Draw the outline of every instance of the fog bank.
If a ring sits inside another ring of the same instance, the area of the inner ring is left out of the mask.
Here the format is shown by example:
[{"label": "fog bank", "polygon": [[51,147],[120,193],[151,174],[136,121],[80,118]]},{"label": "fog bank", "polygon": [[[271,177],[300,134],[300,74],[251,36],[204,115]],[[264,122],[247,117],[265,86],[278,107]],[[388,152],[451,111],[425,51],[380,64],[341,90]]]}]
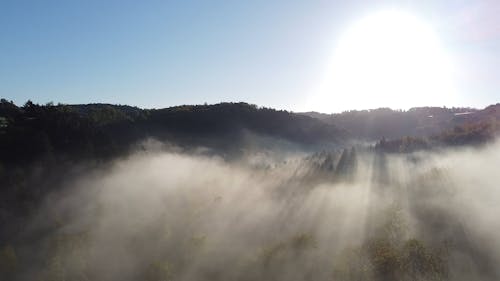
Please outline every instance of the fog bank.
[{"label": "fog bank", "polygon": [[500,142],[482,148],[449,150],[431,153],[385,154],[359,149],[348,159],[339,153],[271,157],[267,154],[253,154],[236,161],[227,161],[217,157],[156,150],[139,152],[115,163],[109,169],[92,171],[74,179],[68,179],[66,188],[49,195],[23,234],[27,237],[37,237],[37,242],[14,246],[17,256],[33,253],[30,259],[19,260],[22,265],[13,276],[17,280],[355,280],[499,280],[500,272],[496,266],[500,261],[500,244],[497,237],[500,230],[500,196],[499,192]]}]

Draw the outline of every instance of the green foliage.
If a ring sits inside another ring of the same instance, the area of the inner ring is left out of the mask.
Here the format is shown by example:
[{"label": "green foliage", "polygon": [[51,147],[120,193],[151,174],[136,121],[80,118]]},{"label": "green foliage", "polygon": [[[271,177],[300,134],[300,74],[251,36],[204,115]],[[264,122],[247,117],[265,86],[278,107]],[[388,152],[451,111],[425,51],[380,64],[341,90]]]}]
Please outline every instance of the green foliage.
[{"label": "green foliage", "polygon": [[46,158],[82,160],[86,159],[99,160],[127,153],[133,145],[149,137],[165,140],[184,146],[192,146],[201,145],[218,149],[236,147],[244,141],[246,132],[284,139],[288,141],[303,144],[331,143],[342,140],[345,132],[313,118],[289,112],[263,108],[243,103],[223,103],[214,105],[180,106],[157,110],[145,110],[127,106],[103,104],[73,105],[53,104],[39,105],[27,100],[24,106],[19,107],[3,99],[0,103],[0,152],[0,162],[22,165]]},{"label": "green foliage", "polygon": [[450,130],[447,130],[438,135],[433,138],[439,141],[448,145],[481,144],[492,140],[500,131],[496,120],[488,120],[483,122],[473,123],[467,123],[463,125],[457,126]]},{"label": "green foliage", "polygon": [[334,265],[333,276],[335,281],[349,281],[356,280],[358,281],[373,280],[373,266],[369,259],[361,247],[351,248],[346,248],[336,257]]},{"label": "green foliage", "polygon": [[5,245],[0,251],[0,276],[10,276],[15,273],[18,269],[18,259],[14,248],[10,245]]},{"label": "green foliage", "polygon": [[147,281],[165,281],[174,280],[173,269],[172,264],[167,261],[159,261],[151,264],[150,265],[147,270],[146,275],[144,280]]},{"label": "green foliage", "polygon": [[403,137],[403,138],[391,140],[387,140],[383,139],[376,143],[375,149],[381,151],[395,153],[409,153],[428,149],[432,147],[431,141],[426,138],[422,137]]},{"label": "green foliage", "polygon": [[381,231],[383,232],[379,234],[390,242],[388,243],[399,245],[401,240],[402,240],[406,237],[408,230],[408,226],[406,221],[404,217],[403,210],[399,204],[392,204],[385,209],[382,215]]},{"label": "green foliage", "polygon": [[62,258],[60,254],[56,254],[49,258],[47,266],[45,279],[48,281],[62,281],[67,280],[66,271],[64,265],[63,267],[63,262]]},{"label": "green foliage", "polygon": [[403,274],[406,275],[408,280],[414,280],[418,278],[429,280],[446,280],[448,276],[448,272],[446,258],[446,254],[440,251],[432,250],[427,247],[420,241],[416,239],[411,239],[406,242],[401,251],[401,266]]},{"label": "green foliage", "polygon": [[370,261],[372,265],[374,274],[377,280],[396,280],[396,277],[399,272],[400,268],[400,256],[398,251],[393,244],[391,244],[389,240],[383,239],[377,239],[368,243],[367,248],[367,253]]},{"label": "green foliage", "polygon": [[310,234],[306,233],[300,233],[295,235],[289,239],[269,246],[263,249],[260,254],[260,258],[262,261],[265,267],[269,266],[273,263],[279,263],[285,259],[293,258],[294,259],[299,257],[308,251],[312,250],[317,248],[317,242],[314,237]]},{"label": "green foliage", "polygon": [[95,124],[99,124],[100,126],[123,121],[132,121],[133,119],[124,112],[112,106],[108,106],[96,107],[89,110],[88,114],[90,118]]},{"label": "green foliage", "polygon": [[290,242],[289,242],[291,249],[292,249],[297,252],[301,252],[306,250],[313,249],[317,248],[317,242],[311,234],[305,233],[301,233],[291,238]]},{"label": "green foliage", "polygon": [[86,234],[76,234],[72,235],[58,235],[54,237],[49,241],[50,251],[47,256],[46,261],[45,276],[45,280],[58,281],[68,280],[85,281],[89,281],[89,267],[88,238]]},{"label": "green foliage", "polygon": [[357,247],[344,249],[335,259],[334,268],[334,280],[345,281],[352,280],[369,281],[376,280],[385,281],[396,280],[400,281],[429,280],[447,280],[448,276],[447,260],[447,256],[445,252],[427,245],[422,241],[414,238],[406,239],[405,236],[406,223],[401,213],[401,208],[397,205],[390,205],[383,213],[380,225],[372,235],[366,239],[365,243]]},{"label": "green foliage", "polygon": [[285,252],[287,248],[285,243],[279,243],[272,245],[263,249],[260,255],[264,266],[269,266],[272,261],[278,258],[285,253]]},{"label": "green foliage", "polygon": [[206,235],[195,235],[191,237],[190,242],[196,250],[197,249],[201,249],[206,243],[207,238]]}]

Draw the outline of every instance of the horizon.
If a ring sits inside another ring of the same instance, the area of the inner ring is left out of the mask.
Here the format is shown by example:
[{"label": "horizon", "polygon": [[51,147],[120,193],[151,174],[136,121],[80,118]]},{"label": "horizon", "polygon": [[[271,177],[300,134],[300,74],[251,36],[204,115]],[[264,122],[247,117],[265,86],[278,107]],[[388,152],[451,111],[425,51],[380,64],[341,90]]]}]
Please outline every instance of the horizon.
[{"label": "horizon", "polygon": [[234,281],[333,281],[500,281],[500,218],[500,78],[500,0],[405,0],[251,0],[185,0],[181,1],[149,0],[0,0],[0,229],[0,280],[103,281]]},{"label": "horizon", "polygon": [[208,3],[189,1],[180,3],[151,1],[146,3],[85,1],[81,2],[4,2],[0,4],[0,62],[0,96],[19,104],[29,100],[38,103],[54,101],[71,104],[83,104],[93,102],[116,104],[132,104],[142,108],[161,108],[184,104],[199,104],[238,100],[293,112],[315,111],[329,113],[384,107],[406,110],[412,107],[434,106],[483,108],[500,100],[498,92],[500,84],[495,74],[500,70],[500,20],[496,17],[500,5],[486,1],[463,3],[444,1],[439,3],[398,1],[356,1],[348,3],[315,1],[305,3],[280,1],[246,3],[222,1]]},{"label": "horizon", "polygon": [[12,103],[18,107],[23,107],[26,103],[31,102],[38,105],[43,106],[51,105],[56,106],[74,106],[97,105],[123,106],[137,108],[141,110],[158,110],[178,107],[187,106],[212,106],[222,104],[238,104],[242,103],[259,108],[266,108],[276,110],[282,110],[298,114],[309,113],[328,114],[326,115],[335,114],[341,114],[346,112],[359,111],[372,111],[386,109],[393,111],[408,112],[412,110],[423,108],[457,109],[483,110],[491,106],[499,105],[500,103],[495,103],[489,104],[483,107],[461,106],[417,106],[406,109],[386,107],[381,107],[362,109],[349,109],[337,112],[306,111],[297,111],[279,108],[271,107],[264,105],[251,103],[246,101],[225,101],[213,103],[189,104],[180,104],[163,107],[142,107],[137,105],[129,104],[99,102],[79,103],[64,103],[52,101],[41,103],[30,100],[20,103],[16,103],[15,101],[0,97],[0,99],[5,100]]}]

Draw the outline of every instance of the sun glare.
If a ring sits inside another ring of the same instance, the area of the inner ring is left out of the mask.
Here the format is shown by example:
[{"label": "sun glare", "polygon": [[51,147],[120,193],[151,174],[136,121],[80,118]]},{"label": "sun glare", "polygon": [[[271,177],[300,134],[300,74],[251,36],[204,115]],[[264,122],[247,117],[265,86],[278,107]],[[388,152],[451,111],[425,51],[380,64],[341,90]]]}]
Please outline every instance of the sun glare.
[{"label": "sun glare", "polygon": [[395,11],[385,11],[374,14],[363,19],[351,26],[340,38],[334,52],[333,58],[313,106],[320,110],[328,112],[349,109],[364,109],[382,107],[405,109],[413,106],[438,105],[448,104],[454,91],[451,76],[452,69],[450,58],[441,44],[438,36],[428,24],[409,14]]}]

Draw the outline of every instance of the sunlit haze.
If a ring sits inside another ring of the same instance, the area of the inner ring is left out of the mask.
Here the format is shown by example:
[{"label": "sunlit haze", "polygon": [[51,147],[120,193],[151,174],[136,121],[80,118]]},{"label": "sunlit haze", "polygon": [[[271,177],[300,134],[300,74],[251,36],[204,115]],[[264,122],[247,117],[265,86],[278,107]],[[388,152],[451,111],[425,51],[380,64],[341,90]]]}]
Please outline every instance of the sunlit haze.
[{"label": "sunlit haze", "polygon": [[130,1],[122,0],[0,0],[0,281],[499,281],[500,277],[500,172],[500,1],[370,0],[337,1],[241,0]]},{"label": "sunlit haze", "polygon": [[146,108],[159,108],[177,105],[244,101],[262,106],[297,111],[339,112],[344,110],[381,107],[404,108],[424,105],[485,107],[498,101],[500,84],[497,74],[500,70],[500,5],[492,1],[226,1],[104,1],[1,1],[0,9],[0,96],[22,105],[29,99],[35,102],[88,103],[94,102],[128,104]]},{"label": "sunlit haze", "polygon": [[456,94],[452,74],[454,69],[450,56],[442,46],[438,36],[429,25],[409,13],[391,10],[372,14],[360,20],[347,29],[341,37],[335,49],[331,65],[317,91],[318,95],[313,97],[311,101],[311,108],[326,112],[348,108],[359,109],[366,109],[382,107],[390,107],[398,109],[406,109],[417,106],[442,106],[455,99]]}]

